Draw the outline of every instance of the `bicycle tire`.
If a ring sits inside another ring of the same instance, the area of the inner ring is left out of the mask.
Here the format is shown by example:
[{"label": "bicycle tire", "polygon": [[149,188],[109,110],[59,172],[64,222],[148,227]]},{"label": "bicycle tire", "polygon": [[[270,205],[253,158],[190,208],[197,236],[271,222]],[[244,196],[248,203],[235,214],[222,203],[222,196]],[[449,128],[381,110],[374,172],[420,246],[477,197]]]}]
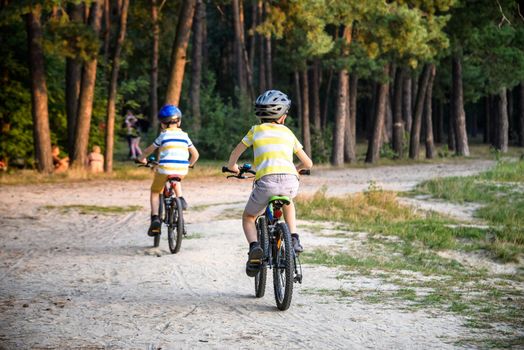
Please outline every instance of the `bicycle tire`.
[{"label": "bicycle tire", "polygon": [[179,253],[181,247],[184,228],[183,210],[181,202],[179,198],[175,197],[173,203],[170,208],[170,211],[168,221],[168,240],[170,252],[173,254]]},{"label": "bicycle tire", "polygon": [[293,288],[293,284],[294,262],[292,252],[291,236],[288,228],[285,223],[282,222],[277,224],[277,240],[280,235],[282,240],[279,249],[274,242],[276,255],[275,253],[274,259],[275,263],[273,269],[273,275],[274,293],[277,306],[278,309],[283,311],[288,309],[291,303]]},{"label": "bicycle tire", "polygon": [[255,296],[258,298],[262,298],[265,294],[266,283],[267,275],[267,264],[265,260],[269,254],[269,237],[267,227],[267,222],[265,216],[260,216],[257,221],[257,235],[260,245],[264,251],[264,260],[261,267],[259,272],[255,276]]}]

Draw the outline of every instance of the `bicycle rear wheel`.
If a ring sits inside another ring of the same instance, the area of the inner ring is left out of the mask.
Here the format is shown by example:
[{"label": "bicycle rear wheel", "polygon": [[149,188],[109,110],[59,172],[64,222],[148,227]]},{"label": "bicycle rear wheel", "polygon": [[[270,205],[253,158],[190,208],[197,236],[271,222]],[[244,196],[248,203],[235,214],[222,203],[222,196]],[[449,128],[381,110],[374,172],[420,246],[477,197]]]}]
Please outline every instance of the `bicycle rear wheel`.
[{"label": "bicycle rear wheel", "polygon": [[175,197],[172,204],[169,209],[170,209],[168,220],[168,240],[170,252],[173,254],[178,253],[181,247],[182,239],[184,228],[183,211],[181,202],[179,198]]},{"label": "bicycle rear wheel", "polygon": [[264,251],[264,255],[262,265],[259,271],[255,276],[255,296],[258,298],[264,297],[265,293],[267,273],[267,266],[266,259],[269,254],[269,238],[267,228],[267,222],[265,216],[260,216],[257,221],[257,233],[258,241],[260,245]]},{"label": "bicycle rear wheel", "polygon": [[287,310],[289,307],[291,302],[293,289],[293,283],[294,262],[292,252],[291,236],[287,224],[283,223],[278,223],[277,228],[275,253],[276,253],[274,257],[275,263],[273,270],[273,277],[274,291],[276,303],[279,310]]}]

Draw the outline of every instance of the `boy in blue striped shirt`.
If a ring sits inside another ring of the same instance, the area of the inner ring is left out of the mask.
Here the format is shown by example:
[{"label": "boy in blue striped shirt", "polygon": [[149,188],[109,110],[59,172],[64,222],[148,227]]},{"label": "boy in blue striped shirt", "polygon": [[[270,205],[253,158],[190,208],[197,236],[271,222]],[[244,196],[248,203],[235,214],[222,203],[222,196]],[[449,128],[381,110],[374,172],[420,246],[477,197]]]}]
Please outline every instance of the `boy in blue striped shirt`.
[{"label": "boy in blue striped shirt", "polygon": [[[188,172],[188,167],[193,167],[199,157],[199,153],[191,141],[187,134],[180,129],[182,114],[180,110],[175,105],[164,105],[158,113],[158,118],[161,124],[162,131],[155,141],[145,149],[138,161],[145,164],[146,158],[159,147],[159,164],[156,168],[155,176],[151,188],[151,224],[147,235],[154,236],[160,233],[161,225],[161,221],[158,214],[159,204],[159,195],[162,191],[165,183],[169,176],[175,175],[182,179]],[[181,183],[177,181],[175,189],[176,194],[181,200],[184,209],[187,209],[187,203],[183,197]]]}]

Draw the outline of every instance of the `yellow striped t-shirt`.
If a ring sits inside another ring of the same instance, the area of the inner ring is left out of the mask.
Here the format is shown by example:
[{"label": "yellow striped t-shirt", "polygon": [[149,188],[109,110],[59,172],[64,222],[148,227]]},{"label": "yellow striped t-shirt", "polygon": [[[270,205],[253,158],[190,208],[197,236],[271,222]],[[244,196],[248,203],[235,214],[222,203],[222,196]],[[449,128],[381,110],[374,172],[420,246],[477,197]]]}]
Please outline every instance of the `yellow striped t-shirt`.
[{"label": "yellow striped t-shirt", "polygon": [[298,175],[293,160],[293,154],[302,149],[303,147],[291,130],[284,125],[273,123],[266,123],[253,126],[241,142],[247,147],[253,146],[254,156],[254,164],[256,168],[256,180],[265,175],[272,174],[289,174]]}]

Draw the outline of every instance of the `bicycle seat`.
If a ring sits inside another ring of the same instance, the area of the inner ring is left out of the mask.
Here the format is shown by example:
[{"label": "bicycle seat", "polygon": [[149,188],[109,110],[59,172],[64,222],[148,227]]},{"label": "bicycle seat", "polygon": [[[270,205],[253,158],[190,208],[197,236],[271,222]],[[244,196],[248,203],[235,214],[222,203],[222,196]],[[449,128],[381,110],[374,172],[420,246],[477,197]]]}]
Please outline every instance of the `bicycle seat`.
[{"label": "bicycle seat", "polygon": [[181,182],[181,178],[177,175],[169,175],[168,178],[169,181],[172,181]]},{"label": "bicycle seat", "polygon": [[291,202],[289,198],[290,197],[284,196],[273,196],[269,198],[269,203],[278,202],[279,202],[284,205],[289,205]]}]

